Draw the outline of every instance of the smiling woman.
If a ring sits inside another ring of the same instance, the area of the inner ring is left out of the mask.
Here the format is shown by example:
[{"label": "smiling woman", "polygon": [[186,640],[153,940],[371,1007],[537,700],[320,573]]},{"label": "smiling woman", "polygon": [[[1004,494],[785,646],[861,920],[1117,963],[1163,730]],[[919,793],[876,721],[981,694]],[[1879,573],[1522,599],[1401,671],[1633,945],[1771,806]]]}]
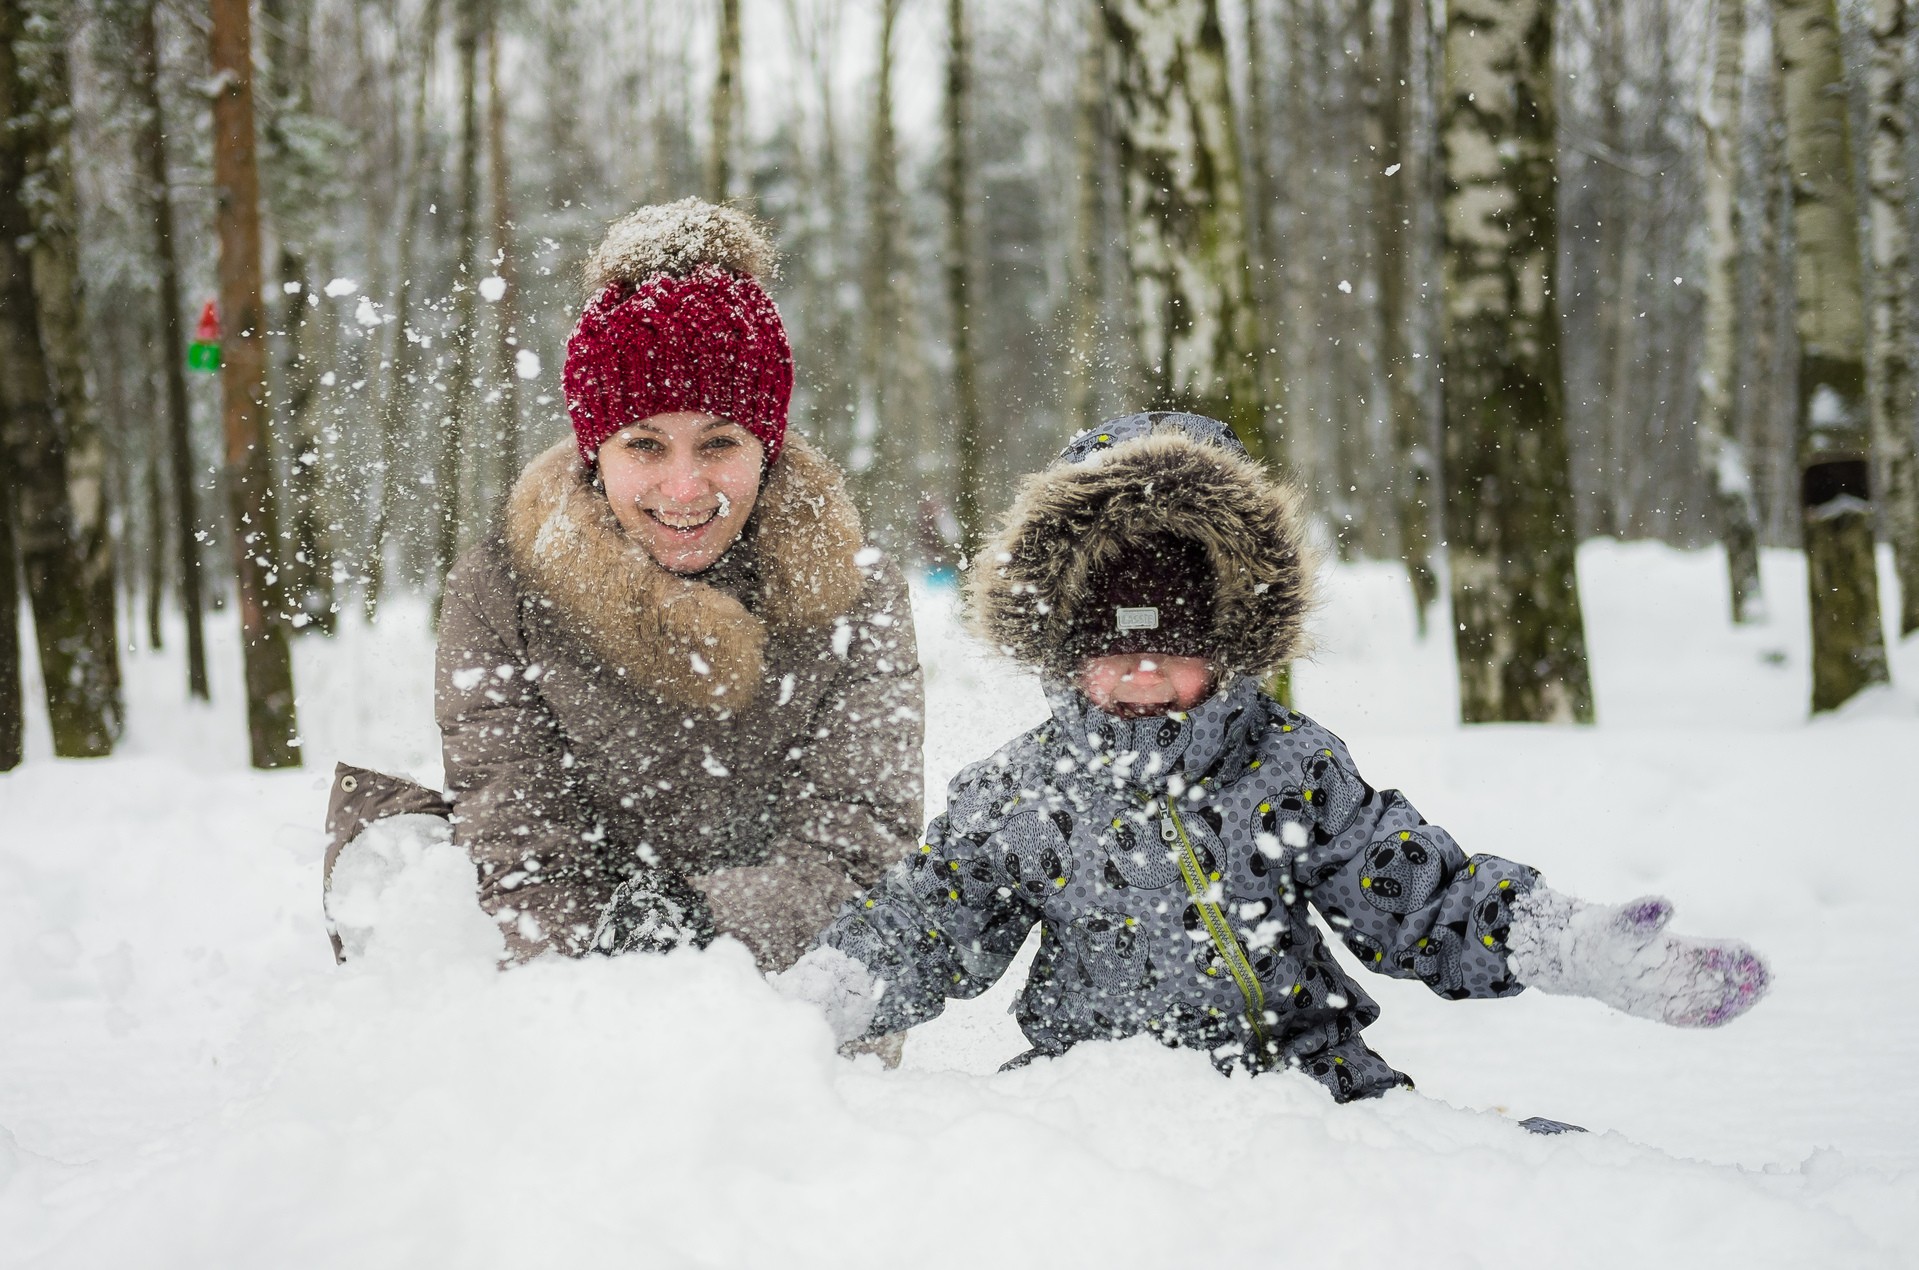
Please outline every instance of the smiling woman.
[{"label": "smiling woman", "polygon": [[[921,808],[922,687],[910,611],[898,568],[863,542],[860,522],[834,464],[786,427],[793,368],[784,328],[758,277],[771,273],[774,254],[761,228],[741,212],[688,199],[618,220],[585,267],[589,298],[568,346],[564,380],[574,436],[534,459],[512,489],[499,530],[460,559],[446,579],[436,687],[454,839],[476,863],[481,903],[501,924],[512,957],[661,950],[730,933],[770,969],[791,964],[842,901],[905,853]],[[386,810],[420,811],[419,799],[378,774],[342,771],[333,828],[337,846]]]},{"label": "smiling woman", "polygon": [[749,432],[724,418],[696,411],[678,411],[654,416],[623,428],[599,448],[599,468],[603,488],[621,528],[663,566],[681,575],[699,573],[714,564],[736,541],[754,507],[764,466],[763,448]]}]

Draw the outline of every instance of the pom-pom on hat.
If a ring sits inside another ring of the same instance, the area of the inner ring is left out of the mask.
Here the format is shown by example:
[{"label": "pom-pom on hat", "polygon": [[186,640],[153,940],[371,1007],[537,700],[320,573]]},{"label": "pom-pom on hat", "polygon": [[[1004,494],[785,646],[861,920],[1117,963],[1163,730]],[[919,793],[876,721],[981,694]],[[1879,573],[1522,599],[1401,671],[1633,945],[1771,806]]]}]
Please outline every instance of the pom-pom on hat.
[{"label": "pom-pom on hat", "polygon": [[792,353],[776,307],[757,279],[775,274],[777,259],[764,229],[744,212],[690,197],[674,203],[644,207],[616,221],[583,267],[588,301],[567,344],[563,381],[568,411],[583,458],[592,464],[602,443],[622,428],[653,415],[698,410],[722,417],[748,430],[762,443],[769,468],[782,450],[793,380]]}]

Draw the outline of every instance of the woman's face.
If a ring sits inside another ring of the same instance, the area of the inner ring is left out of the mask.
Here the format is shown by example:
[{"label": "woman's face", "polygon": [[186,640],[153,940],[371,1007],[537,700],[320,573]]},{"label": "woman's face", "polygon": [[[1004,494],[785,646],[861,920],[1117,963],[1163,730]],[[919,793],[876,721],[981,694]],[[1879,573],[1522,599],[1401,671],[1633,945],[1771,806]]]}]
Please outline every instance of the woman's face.
[{"label": "woman's face", "polygon": [[599,447],[598,465],[604,490],[618,522],[661,566],[677,574],[696,574],[712,566],[738,540],[756,501],[765,454],[757,438],[740,426],[708,413],[687,411],[653,416],[620,430]]}]

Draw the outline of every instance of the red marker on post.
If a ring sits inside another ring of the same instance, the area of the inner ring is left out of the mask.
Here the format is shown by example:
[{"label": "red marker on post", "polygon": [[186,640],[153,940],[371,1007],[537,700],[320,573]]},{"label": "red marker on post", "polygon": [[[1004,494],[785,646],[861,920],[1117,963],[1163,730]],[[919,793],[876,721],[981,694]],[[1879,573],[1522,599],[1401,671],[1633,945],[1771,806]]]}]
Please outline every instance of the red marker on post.
[{"label": "red marker on post", "polygon": [[208,300],[204,306],[197,324],[194,337],[187,350],[186,366],[190,370],[209,373],[219,372],[221,364],[220,342],[221,330],[216,301]]}]

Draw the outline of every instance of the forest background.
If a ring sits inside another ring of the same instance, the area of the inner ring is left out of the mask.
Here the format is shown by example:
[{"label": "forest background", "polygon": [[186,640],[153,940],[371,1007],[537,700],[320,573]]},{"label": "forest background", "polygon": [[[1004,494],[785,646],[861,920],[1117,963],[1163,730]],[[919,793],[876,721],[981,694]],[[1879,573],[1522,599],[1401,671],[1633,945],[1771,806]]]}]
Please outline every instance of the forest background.
[{"label": "forest background", "polygon": [[[252,761],[282,767],[300,758],[288,642],[377,618],[396,590],[434,595],[450,559],[483,532],[523,461],[566,432],[556,372],[581,299],[575,267],[615,215],[690,194],[735,201],[772,223],[786,258],[776,289],[799,366],[792,419],[845,466],[875,540],[929,574],[968,566],[967,545],[1073,429],[1146,406],[1206,410],[1308,489],[1328,547],[1342,557],[1403,560],[1420,616],[1450,586],[1463,717],[1587,722],[1593,715],[1572,549],[1592,535],[1725,547],[1733,617],[1761,618],[1756,546],[1805,547],[1811,567],[1815,711],[1887,679],[1880,604],[1919,629],[1919,497],[1911,242],[1919,146],[1907,119],[1919,62],[1919,3],[1901,0],[547,0],[0,0],[0,769],[20,761],[22,636],[35,640],[56,753],[106,754],[121,730],[120,650],[186,639],[189,697],[242,689],[207,681],[203,623],[240,611]],[[1874,537],[1892,546],[1901,586],[1882,599],[1871,563]],[[212,301],[223,329],[195,329]]]}]

